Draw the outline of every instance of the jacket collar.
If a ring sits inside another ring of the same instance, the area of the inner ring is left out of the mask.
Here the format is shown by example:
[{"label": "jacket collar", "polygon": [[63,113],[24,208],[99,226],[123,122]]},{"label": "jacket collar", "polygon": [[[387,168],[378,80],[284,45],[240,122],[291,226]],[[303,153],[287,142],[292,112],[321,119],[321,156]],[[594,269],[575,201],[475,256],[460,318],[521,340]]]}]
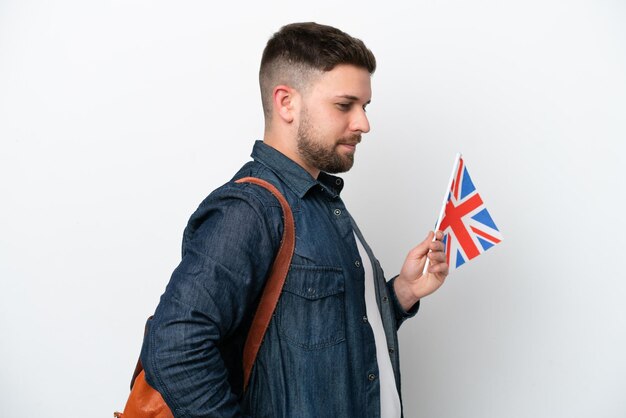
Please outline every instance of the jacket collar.
[{"label": "jacket collar", "polygon": [[254,160],[266,166],[279,177],[282,182],[296,194],[299,198],[303,198],[309,190],[316,186],[324,189],[334,197],[338,197],[344,185],[343,180],[339,177],[321,172],[317,179],[313,178],[305,169],[289,158],[277,150],[266,144],[262,141],[256,140],[251,155]]}]

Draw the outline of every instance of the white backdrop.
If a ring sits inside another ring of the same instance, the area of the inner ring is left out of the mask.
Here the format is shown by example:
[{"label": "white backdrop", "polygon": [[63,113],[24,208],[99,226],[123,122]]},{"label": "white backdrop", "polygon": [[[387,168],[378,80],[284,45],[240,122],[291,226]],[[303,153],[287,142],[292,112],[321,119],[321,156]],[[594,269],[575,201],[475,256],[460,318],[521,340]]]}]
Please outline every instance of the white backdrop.
[{"label": "white backdrop", "polygon": [[0,0],[0,417],[100,417],[124,406],[130,376],[140,348],[144,320],[153,310],[179,258],[181,235],[188,217],[207,193],[227,180],[248,157],[253,140],[262,137],[262,115],[257,84],[257,67],[265,41],[284,23],[312,20],[337,26],[364,40],[377,56],[379,67],[373,79],[373,101],[369,109],[372,130],[358,149],[356,166],[348,175],[344,199],[390,277],[397,272],[407,251],[433,226],[455,152],[462,150],[471,173],[505,239],[503,243],[454,273],[440,291],[424,301],[419,316],[404,325],[400,333],[405,410],[407,418],[564,417],[626,417],[626,285],[621,261],[626,223],[621,216],[625,201],[618,168],[624,161],[626,130],[626,5],[620,1],[465,1],[461,0],[400,2],[320,1],[298,4],[288,1],[213,4],[207,1],[74,1]]}]

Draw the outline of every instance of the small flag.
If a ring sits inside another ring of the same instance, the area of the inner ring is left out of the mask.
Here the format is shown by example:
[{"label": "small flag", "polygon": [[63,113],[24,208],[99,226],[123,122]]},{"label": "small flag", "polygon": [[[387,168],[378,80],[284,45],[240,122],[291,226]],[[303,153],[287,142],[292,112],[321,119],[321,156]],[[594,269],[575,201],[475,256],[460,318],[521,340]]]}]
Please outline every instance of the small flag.
[{"label": "small flag", "polygon": [[486,207],[472,180],[462,157],[458,154],[447,195],[444,213],[437,228],[444,233],[443,242],[450,271],[454,270],[470,260],[476,257],[495,245],[501,242],[502,236]]}]

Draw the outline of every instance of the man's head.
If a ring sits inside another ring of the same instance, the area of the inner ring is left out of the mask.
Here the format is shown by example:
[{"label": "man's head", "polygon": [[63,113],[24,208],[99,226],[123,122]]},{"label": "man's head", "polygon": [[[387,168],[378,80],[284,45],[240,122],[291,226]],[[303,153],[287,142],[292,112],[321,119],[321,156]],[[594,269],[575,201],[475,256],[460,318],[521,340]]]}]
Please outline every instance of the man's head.
[{"label": "man's head", "polygon": [[376,62],[373,53],[365,46],[363,42],[333,27],[312,22],[290,24],[283,27],[268,41],[262,56],[259,77],[264,114],[266,118],[271,117],[273,88],[283,83],[304,93],[314,79],[322,73],[329,71],[342,64],[351,65],[362,68],[373,74],[376,68]]},{"label": "man's head", "polygon": [[376,67],[374,55],[361,41],[333,27],[312,23],[296,23],[285,26],[269,40],[263,54],[259,76],[263,106],[266,123],[266,142],[275,147],[293,159],[314,175],[317,171],[338,172],[347,171],[352,165],[355,144],[359,142],[361,133],[369,131],[369,125],[364,113],[365,106],[369,103],[371,94],[370,77]]}]

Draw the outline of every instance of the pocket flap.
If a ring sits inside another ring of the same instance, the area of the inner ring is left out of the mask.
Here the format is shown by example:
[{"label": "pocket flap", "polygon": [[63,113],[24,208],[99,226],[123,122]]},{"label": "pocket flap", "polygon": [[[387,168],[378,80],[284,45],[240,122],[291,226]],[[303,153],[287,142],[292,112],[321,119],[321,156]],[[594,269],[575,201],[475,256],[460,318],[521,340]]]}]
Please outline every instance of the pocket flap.
[{"label": "pocket flap", "polygon": [[341,268],[326,266],[315,266],[291,265],[283,290],[307,299],[313,300],[344,292],[344,279]]}]

